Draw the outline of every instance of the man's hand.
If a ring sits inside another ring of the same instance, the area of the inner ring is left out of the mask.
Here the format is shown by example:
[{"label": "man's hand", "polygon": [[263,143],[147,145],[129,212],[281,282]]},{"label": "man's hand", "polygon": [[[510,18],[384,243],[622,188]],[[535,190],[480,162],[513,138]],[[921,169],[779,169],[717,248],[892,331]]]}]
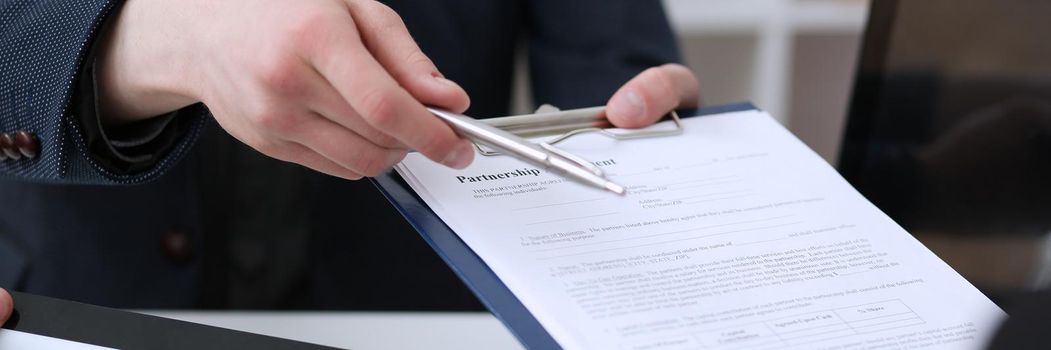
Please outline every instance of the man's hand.
[{"label": "man's hand", "polygon": [[670,111],[679,108],[693,108],[698,106],[700,101],[699,84],[693,73],[688,68],[678,64],[667,64],[649,69],[638,75],[618,90],[607,104],[606,113],[611,122],[618,127],[631,128],[643,127],[651,124]]},{"label": "man's hand", "polygon": [[5,290],[0,287],[0,325],[2,325],[7,321],[11,314],[13,310],[13,302],[12,298],[9,293]]},{"label": "man's hand", "polygon": [[104,124],[116,124],[160,115],[199,101],[207,105],[220,125],[235,138],[271,157],[300,164],[325,173],[351,179],[377,175],[403,158],[409,148],[417,150],[433,160],[458,169],[471,163],[474,153],[470,144],[456,135],[452,129],[424,109],[426,103],[462,113],[469,105],[468,95],[456,84],[443,78],[431,60],[423,54],[394,10],[372,0],[180,0],[128,0],[106,35],[97,58],[100,104]]},{"label": "man's hand", "polygon": [[[197,102],[204,102],[227,133],[270,157],[294,162],[328,174],[351,179],[377,175],[403,158],[408,149],[416,149],[431,159],[454,168],[466,167],[474,157],[473,147],[423,108],[424,103],[462,113],[469,105],[468,96],[457,84],[443,78],[429,58],[421,52],[397,14],[386,6],[371,0],[227,0],[137,0],[126,2],[117,18],[106,31],[97,57],[98,91],[103,124],[118,124],[157,116]],[[648,125],[673,108],[697,105],[698,85],[690,70],[678,65],[666,65],[647,70],[625,85],[609,102],[609,118],[620,127],[639,127]]]}]

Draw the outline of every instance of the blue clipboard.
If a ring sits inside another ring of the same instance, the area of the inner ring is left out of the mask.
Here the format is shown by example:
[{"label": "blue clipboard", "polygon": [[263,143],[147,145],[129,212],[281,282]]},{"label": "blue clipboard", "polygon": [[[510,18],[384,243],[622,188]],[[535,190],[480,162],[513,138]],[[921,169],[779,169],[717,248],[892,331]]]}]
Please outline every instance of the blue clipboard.
[{"label": "blue clipboard", "polygon": [[[396,172],[392,170],[383,175],[370,179],[373,183],[452,270],[480,300],[486,308],[506,326],[522,345],[529,349],[562,349],[559,345],[521,302],[487,265],[465,242],[440,219]],[[745,102],[732,104],[707,107],[679,114],[685,117],[703,116],[757,109],[753,104]]]}]

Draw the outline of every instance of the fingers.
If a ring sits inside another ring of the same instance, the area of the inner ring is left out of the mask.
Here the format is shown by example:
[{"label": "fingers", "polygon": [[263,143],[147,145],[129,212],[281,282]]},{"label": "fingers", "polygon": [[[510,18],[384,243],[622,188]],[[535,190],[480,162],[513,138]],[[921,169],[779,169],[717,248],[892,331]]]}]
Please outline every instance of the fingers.
[{"label": "fingers", "polygon": [[353,14],[363,42],[379,63],[385,67],[395,80],[417,99],[425,104],[441,107],[458,113],[466,110],[469,105],[469,99],[465,91],[457,84],[443,77],[434,64],[421,50],[409,33],[400,17],[390,8],[378,2],[353,1],[348,3]]},{"label": "fingers", "polygon": [[[248,137],[238,137],[238,139],[265,154],[276,159],[297,163],[328,174],[352,180],[357,180],[364,176],[378,176],[403,158],[407,151],[403,149],[390,149],[382,147],[366,139],[354,132],[314,112],[299,112],[286,114],[281,120],[282,127],[266,126],[262,128],[249,128]],[[240,130],[245,128],[223,126],[228,129]]]},{"label": "fingers", "polygon": [[320,172],[349,180],[360,180],[364,175],[350,170],[326,158],[307,147],[297,143],[290,142],[285,146],[289,151],[301,155],[296,157],[294,162]]},{"label": "fingers", "polygon": [[0,325],[6,322],[10,316],[13,310],[13,302],[12,298],[8,292],[2,288],[0,288]]},{"label": "fingers", "polygon": [[381,147],[391,149],[409,149],[402,142],[370,125],[362,119],[360,115],[344,100],[342,96],[319,75],[315,71],[316,79],[320,84],[312,89],[307,101],[307,108],[344,127],[353,131],[370,142]]},{"label": "fingers", "polygon": [[361,42],[350,39],[359,36],[354,26],[331,26],[330,30],[342,30],[346,33],[331,33],[330,38],[336,38],[325,43],[306,57],[367,124],[391,136],[402,143],[420,152],[432,160],[454,168],[465,168],[473,159],[473,149],[468,142],[458,137],[450,127],[424,109],[423,105],[400,86],[364,46]]},{"label": "fingers", "polygon": [[331,162],[358,174],[366,176],[378,176],[405,157],[407,151],[403,149],[387,149],[372,143],[352,131],[348,130],[321,116],[317,116],[304,121],[303,130],[309,135],[291,135],[295,142],[306,147],[311,151],[320,155]]},{"label": "fingers", "polygon": [[696,107],[699,102],[699,84],[694,75],[688,68],[678,64],[666,64],[661,66],[648,69],[638,75],[627,83],[616,92],[607,104],[606,113],[611,122],[618,127],[631,128],[643,127],[651,124],[670,111],[679,108]]}]

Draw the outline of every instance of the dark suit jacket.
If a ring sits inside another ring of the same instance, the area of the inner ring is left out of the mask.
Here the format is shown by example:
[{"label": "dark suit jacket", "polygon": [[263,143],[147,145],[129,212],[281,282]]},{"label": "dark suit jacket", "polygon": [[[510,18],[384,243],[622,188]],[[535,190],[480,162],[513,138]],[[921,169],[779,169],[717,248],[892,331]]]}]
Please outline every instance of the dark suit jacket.
[{"label": "dark suit jacket", "polygon": [[[76,105],[77,86],[90,77],[80,74],[100,26],[119,9],[119,0],[0,0],[0,132],[28,131],[37,135],[43,149],[36,159],[0,160],[0,287],[117,307],[286,307],[445,308],[478,307],[474,300],[378,193],[365,182],[342,181],[258,155],[219,130],[206,115],[198,116],[153,166],[127,173],[108,169],[84,141],[94,136]],[[514,58],[519,49],[527,49],[535,100],[566,108],[603,104],[620,85],[645,68],[679,59],[673,38],[658,0],[404,0],[388,2],[403,18],[420,45],[446,75],[461,84],[473,98],[472,116],[499,116],[508,113]]]}]

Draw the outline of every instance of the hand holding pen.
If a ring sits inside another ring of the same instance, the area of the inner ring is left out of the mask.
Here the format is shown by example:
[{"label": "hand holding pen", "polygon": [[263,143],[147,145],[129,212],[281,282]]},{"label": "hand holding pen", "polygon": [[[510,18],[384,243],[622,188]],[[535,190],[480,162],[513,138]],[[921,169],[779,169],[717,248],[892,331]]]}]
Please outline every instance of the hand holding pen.
[{"label": "hand holding pen", "polygon": [[[425,104],[461,114],[469,107],[468,91],[445,77],[416,43],[395,10],[372,0],[307,0],[291,2],[275,0],[183,1],[144,0],[127,2],[100,40],[97,67],[102,124],[108,127],[160,116],[198,102],[204,103],[220,126],[240,141],[269,156],[302,165],[324,173],[349,179],[379,175],[401,160],[409,149],[417,150],[430,159],[453,168],[465,168],[473,159],[474,147],[426,110]],[[699,86],[691,71],[681,65],[669,64],[646,70],[627,83],[608,101],[608,117],[616,126],[632,128],[649,125],[672,108],[696,106]]]}]

